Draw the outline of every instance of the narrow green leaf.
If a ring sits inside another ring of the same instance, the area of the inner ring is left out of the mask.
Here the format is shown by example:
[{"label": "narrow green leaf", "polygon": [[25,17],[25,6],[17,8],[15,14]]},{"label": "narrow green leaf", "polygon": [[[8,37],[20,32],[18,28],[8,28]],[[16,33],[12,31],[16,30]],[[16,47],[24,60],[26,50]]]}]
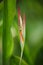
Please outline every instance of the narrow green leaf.
[{"label": "narrow green leaf", "polygon": [[4,17],[3,21],[4,19],[3,24],[3,65],[7,65],[6,64],[8,60],[12,54],[13,53],[13,49],[14,45],[13,40],[11,33],[11,26],[15,15],[16,9],[16,0],[4,0]]},{"label": "narrow green leaf", "polygon": [[[19,65],[20,57],[16,56],[12,56],[10,60],[10,65]],[[22,60],[21,65],[28,65],[22,58]]]}]

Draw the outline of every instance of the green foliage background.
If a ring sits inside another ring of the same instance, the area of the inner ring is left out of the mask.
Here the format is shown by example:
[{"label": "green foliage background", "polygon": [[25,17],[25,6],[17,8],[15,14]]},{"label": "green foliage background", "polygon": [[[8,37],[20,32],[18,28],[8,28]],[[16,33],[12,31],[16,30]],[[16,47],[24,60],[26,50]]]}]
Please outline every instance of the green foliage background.
[{"label": "green foliage background", "polygon": [[[2,24],[0,23],[1,25],[0,25],[0,65],[2,65],[2,55],[3,55],[3,65],[19,65],[19,62],[20,62],[20,52],[21,52],[21,48],[20,48],[19,31],[18,31],[18,14],[17,14],[17,8],[20,7],[21,10],[21,14],[23,16],[23,13],[25,13],[26,14],[26,39],[25,39],[25,47],[24,47],[23,59],[22,59],[22,62],[21,65],[43,65],[43,0],[18,0],[18,1],[17,0],[5,0],[0,3],[0,22],[2,22]],[[11,30],[10,30],[12,26],[15,29],[15,32],[14,33],[15,35],[14,39],[13,36],[12,37]],[[2,49],[3,49],[3,54],[2,54]],[[16,34],[15,33],[16,32]],[[3,48],[2,48],[3,47]]]}]

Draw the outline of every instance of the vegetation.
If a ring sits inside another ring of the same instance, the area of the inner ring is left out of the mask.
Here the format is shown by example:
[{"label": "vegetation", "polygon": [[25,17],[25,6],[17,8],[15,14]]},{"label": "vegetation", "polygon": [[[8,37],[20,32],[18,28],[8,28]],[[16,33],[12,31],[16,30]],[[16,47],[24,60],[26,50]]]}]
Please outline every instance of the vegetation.
[{"label": "vegetation", "polygon": [[[21,65],[43,65],[43,0],[5,0],[1,2],[0,0],[0,65],[2,65],[2,54],[3,56],[3,65],[19,65],[20,59],[21,48],[20,47],[19,33],[18,28],[18,15],[17,8],[20,7],[22,17],[24,12],[26,15],[26,35],[25,44],[23,56]],[[13,35],[12,33],[13,30]],[[2,48],[3,50],[1,50]],[[3,51],[3,55],[2,52]]]}]

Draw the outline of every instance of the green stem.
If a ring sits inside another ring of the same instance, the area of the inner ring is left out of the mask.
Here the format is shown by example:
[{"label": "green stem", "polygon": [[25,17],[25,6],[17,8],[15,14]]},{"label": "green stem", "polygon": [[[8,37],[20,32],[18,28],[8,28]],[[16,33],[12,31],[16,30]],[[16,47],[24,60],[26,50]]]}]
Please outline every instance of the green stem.
[{"label": "green stem", "polygon": [[3,65],[9,65],[7,64],[10,57],[13,51],[13,45],[14,47],[13,42],[13,41],[10,29],[13,21],[16,10],[16,0],[4,0],[4,5],[3,3],[4,7],[4,13],[3,26]]}]

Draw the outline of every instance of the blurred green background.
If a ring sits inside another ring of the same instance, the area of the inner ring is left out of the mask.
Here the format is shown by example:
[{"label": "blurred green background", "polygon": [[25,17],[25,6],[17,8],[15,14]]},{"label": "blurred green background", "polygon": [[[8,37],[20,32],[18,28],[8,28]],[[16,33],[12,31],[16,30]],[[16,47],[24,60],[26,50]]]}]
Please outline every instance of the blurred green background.
[{"label": "blurred green background", "polygon": [[[10,0],[8,2],[9,4],[7,8],[10,7],[11,6],[12,8],[13,5],[15,10],[15,11],[10,13],[10,11],[10,9],[13,9],[11,8],[8,10],[9,12],[5,15],[10,14],[8,13],[13,14],[11,17],[11,19],[13,15],[14,17],[12,23],[10,21],[11,26],[11,30],[10,33],[12,34],[12,38],[14,42],[15,43],[11,43],[7,50],[8,50],[7,58],[8,56],[9,58],[7,60],[9,59],[8,63],[10,64],[8,65],[19,65],[20,57],[21,48],[20,47],[19,33],[18,28],[18,19],[17,8],[20,7],[22,17],[25,12],[26,16],[26,36],[24,50],[22,62],[22,65],[43,65],[43,0],[16,0],[15,4],[16,2],[16,7],[14,3],[13,2],[12,6],[10,4]],[[3,5],[3,0],[0,0],[0,65],[2,65],[2,45],[3,31],[3,7],[4,3]],[[13,46],[13,53],[11,50]],[[5,12],[7,10],[6,8]]]}]

